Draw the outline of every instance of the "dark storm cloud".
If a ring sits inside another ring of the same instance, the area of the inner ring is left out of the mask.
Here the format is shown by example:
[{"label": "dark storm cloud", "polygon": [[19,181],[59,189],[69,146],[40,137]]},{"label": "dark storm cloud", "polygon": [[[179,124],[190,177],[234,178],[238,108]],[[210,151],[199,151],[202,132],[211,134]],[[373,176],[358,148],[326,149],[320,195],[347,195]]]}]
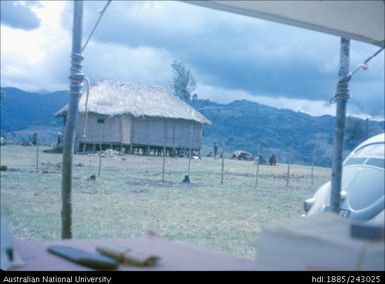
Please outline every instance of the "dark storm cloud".
[{"label": "dark storm cloud", "polygon": [[[151,2],[136,1],[122,2],[112,2],[94,36],[93,40],[98,43],[117,45],[133,48],[145,47],[165,50],[175,59],[181,61],[190,66],[198,82],[207,85],[217,86],[224,89],[243,90],[253,95],[264,94],[274,97],[328,101],[334,95],[338,69],[339,41],[338,37],[302,29],[204,8],[184,3],[167,1]],[[353,87],[357,86],[355,92],[360,94],[355,98],[366,110],[378,103],[378,97],[383,97],[383,71],[382,54],[374,64],[373,69],[354,78],[358,83],[353,83]],[[85,2],[85,20],[84,35],[88,35],[99,14],[97,12],[104,7],[105,2]],[[352,68],[363,61],[374,52],[376,48],[365,44],[353,44],[352,45]],[[376,79],[364,88],[365,82]],[[71,8],[67,5],[66,19]],[[372,91],[371,96],[361,95]]]},{"label": "dark storm cloud", "polygon": [[[219,85],[229,88],[242,88],[251,93],[260,92],[304,98],[318,98],[322,92],[318,91],[321,83],[314,79],[320,72],[319,67],[309,63],[309,58],[317,53],[301,55],[303,49],[309,49],[310,42],[305,43],[301,42],[306,35],[310,35],[310,41],[315,38],[310,31],[303,31],[293,38],[289,28],[278,24],[268,23],[250,18],[230,14],[194,6],[183,3],[159,3],[160,8],[156,8],[155,3],[132,2],[112,3],[96,33],[94,39],[100,42],[115,43],[133,47],[146,46],[166,49],[178,60],[183,61],[202,76],[210,79],[207,83]],[[87,3],[87,12],[89,16],[84,30],[90,30],[96,20],[97,12],[105,3]],[[324,35],[318,35],[318,37],[331,39],[338,53],[338,41],[335,37]],[[326,45],[327,50],[332,49]],[[289,48],[287,43],[292,44]]]},{"label": "dark storm cloud", "polygon": [[15,28],[27,30],[31,30],[35,29],[39,27],[40,21],[38,17],[34,14],[30,8],[38,4],[34,1],[26,2],[28,4],[24,5],[21,4],[17,1],[1,1],[1,23],[10,27]]}]

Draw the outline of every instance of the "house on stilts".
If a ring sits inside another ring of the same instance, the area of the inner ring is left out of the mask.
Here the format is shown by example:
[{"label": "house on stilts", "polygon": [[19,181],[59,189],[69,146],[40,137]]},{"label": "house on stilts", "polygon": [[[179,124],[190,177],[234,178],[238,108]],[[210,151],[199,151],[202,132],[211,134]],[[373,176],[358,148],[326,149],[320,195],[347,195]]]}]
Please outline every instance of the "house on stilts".
[{"label": "house on stilts", "polygon": [[[79,112],[77,118],[75,140],[75,152],[93,152],[110,148],[134,154],[161,154],[165,148],[167,154],[179,154],[186,150],[200,151],[202,143],[202,129],[204,124],[211,124],[209,120],[189,105],[160,87],[147,85],[129,84],[105,80],[91,87],[89,91],[89,96],[86,109],[86,94],[82,95],[79,102]],[[65,125],[68,106],[67,104],[54,115],[63,118]]]}]

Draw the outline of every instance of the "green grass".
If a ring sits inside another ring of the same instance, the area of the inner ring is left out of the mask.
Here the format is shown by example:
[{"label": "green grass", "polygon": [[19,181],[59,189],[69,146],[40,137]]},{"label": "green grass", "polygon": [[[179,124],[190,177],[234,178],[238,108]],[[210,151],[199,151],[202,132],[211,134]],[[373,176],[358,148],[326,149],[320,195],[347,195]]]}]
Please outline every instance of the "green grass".
[{"label": "green grass", "polygon": [[[166,158],[166,181],[162,183],[162,158],[130,155],[102,158],[102,167],[101,176],[94,181],[88,179],[93,173],[97,175],[99,158],[91,155],[75,155],[73,173],[73,238],[125,238],[144,235],[150,230],[164,238],[174,240],[184,240],[220,250],[238,256],[254,259],[259,235],[263,225],[276,220],[293,217],[298,217],[303,213],[302,204],[304,200],[312,195],[318,187],[329,179],[330,169],[324,168],[315,168],[314,186],[311,186],[311,167],[291,165],[289,186],[286,186],[287,165],[283,164],[274,167],[261,164],[257,190],[255,186],[256,165],[252,162],[231,160],[225,160],[225,173],[224,184],[220,185],[221,161],[208,158],[191,161],[190,185],[181,182],[187,171],[188,159],[178,158]],[[39,170],[36,170],[36,147],[7,145],[1,147],[1,165],[7,165],[9,171],[1,171],[1,214],[8,217],[14,238],[33,240],[55,240],[61,238],[61,155],[39,152]]]}]

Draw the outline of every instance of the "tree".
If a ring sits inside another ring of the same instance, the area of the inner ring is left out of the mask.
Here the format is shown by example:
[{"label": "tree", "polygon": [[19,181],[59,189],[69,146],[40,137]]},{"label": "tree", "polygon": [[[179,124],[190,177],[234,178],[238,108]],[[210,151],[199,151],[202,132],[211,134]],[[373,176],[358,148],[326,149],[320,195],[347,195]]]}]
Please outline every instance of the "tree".
[{"label": "tree", "polygon": [[173,81],[173,87],[175,95],[181,99],[187,102],[191,100],[192,93],[196,88],[196,84],[195,79],[191,72],[184,64],[180,62],[175,61],[170,65],[173,69],[174,76]]},{"label": "tree", "polygon": [[363,120],[351,118],[348,118],[347,121],[346,126],[346,130],[345,145],[347,149],[347,150],[351,150],[354,148],[360,143],[365,140],[366,136],[367,136],[366,133],[365,124]]}]

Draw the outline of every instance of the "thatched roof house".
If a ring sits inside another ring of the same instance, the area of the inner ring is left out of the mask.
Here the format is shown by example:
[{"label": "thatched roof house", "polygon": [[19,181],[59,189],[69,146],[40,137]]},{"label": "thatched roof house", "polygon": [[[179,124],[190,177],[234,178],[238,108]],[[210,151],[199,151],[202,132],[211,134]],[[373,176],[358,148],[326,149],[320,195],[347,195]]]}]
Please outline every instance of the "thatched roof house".
[{"label": "thatched roof house", "polygon": [[[76,151],[92,151],[100,149],[100,145],[104,148],[111,147],[124,147],[128,150],[140,149],[144,152],[154,149],[166,147],[170,149],[190,148],[196,150],[201,148],[202,130],[203,124],[210,124],[209,120],[193,108],[161,87],[145,85],[132,84],[110,81],[102,81],[91,87],[87,107],[87,119],[85,111],[86,98],[85,94],[80,98],[76,132]],[[66,105],[54,115],[66,117],[68,106]]]}]

